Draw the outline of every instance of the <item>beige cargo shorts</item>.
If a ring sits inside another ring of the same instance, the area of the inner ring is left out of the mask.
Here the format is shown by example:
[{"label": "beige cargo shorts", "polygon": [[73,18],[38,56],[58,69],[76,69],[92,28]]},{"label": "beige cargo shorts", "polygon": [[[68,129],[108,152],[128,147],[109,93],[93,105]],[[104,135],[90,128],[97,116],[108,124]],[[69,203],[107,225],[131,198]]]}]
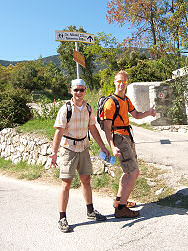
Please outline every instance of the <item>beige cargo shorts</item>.
[{"label": "beige cargo shorts", "polygon": [[135,148],[135,143],[131,141],[129,135],[125,135],[115,134],[114,137],[114,145],[120,149],[121,154],[119,158],[121,165],[122,168],[124,173],[129,173],[135,170],[138,170],[137,156]]},{"label": "beige cargo shorts", "polygon": [[60,166],[60,173],[59,177],[62,178],[74,178],[75,174],[76,169],[77,170],[79,175],[88,175],[92,174],[92,165],[88,148],[86,149],[82,152],[75,152],[64,148],[63,151],[61,161],[59,164]]}]

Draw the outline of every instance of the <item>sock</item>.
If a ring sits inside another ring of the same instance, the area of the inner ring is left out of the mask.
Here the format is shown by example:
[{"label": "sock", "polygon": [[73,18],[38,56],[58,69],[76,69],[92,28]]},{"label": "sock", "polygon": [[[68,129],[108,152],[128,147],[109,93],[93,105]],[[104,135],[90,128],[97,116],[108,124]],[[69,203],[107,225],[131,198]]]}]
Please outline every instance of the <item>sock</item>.
[{"label": "sock", "polygon": [[93,204],[89,204],[85,206],[87,206],[87,211],[88,213],[92,213],[94,211]]},{"label": "sock", "polygon": [[125,204],[119,204],[118,207],[119,210],[123,209],[125,206]]},{"label": "sock", "polygon": [[120,201],[120,198],[122,197],[116,197],[116,201]]},{"label": "sock", "polygon": [[60,212],[60,221],[62,218],[66,218],[66,212]]}]

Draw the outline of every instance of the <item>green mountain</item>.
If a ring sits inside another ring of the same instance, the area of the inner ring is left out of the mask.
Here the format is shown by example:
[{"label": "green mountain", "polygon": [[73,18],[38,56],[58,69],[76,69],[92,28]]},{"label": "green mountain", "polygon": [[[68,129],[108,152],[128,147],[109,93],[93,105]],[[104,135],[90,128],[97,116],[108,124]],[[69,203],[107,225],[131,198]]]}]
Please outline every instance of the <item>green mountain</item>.
[{"label": "green mountain", "polygon": [[[50,56],[42,58],[41,57],[41,61],[43,61],[45,65],[49,63],[51,60],[55,65],[59,66],[60,64],[58,57],[60,55],[52,55],[54,56]],[[18,63],[23,62],[27,62],[25,61],[12,61],[0,60],[0,65],[7,67],[7,66],[12,65],[16,65]]]},{"label": "green mountain", "polygon": [[[51,60],[55,65],[59,66],[60,64],[59,58],[58,60],[59,55],[58,54],[56,55],[50,56],[42,58],[41,59],[44,63],[45,65],[49,63]],[[7,67],[7,66],[12,65],[16,65],[18,63],[23,62],[27,62],[25,61],[12,61],[0,60],[0,65]],[[145,48],[135,48],[133,49],[141,53],[144,53],[148,59],[150,56],[150,55],[147,49]],[[97,69],[101,69],[101,65],[97,63],[96,66]],[[125,49],[120,49],[119,54],[119,55],[126,49],[128,48],[123,48]]]}]

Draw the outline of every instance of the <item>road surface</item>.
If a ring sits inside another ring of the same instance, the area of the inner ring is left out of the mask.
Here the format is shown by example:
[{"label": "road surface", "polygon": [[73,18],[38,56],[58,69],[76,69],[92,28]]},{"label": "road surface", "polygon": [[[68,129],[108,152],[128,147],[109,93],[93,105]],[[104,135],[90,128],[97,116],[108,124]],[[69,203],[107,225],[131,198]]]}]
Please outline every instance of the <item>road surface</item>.
[{"label": "road surface", "polygon": [[[176,133],[165,131],[153,131],[145,129],[141,127],[133,126],[133,130],[134,140],[135,141],[138,158],[142,159],[147,162],[154,163],[162,165],[171,166],[175,174],[180,174],[188,176],[188,133]],[[100,131],[102,137],[107,144],[106,138],[104,132],[100,130],[97,122],[97,127]]]},{"label": "road surface", "polygon": [[75,231],[71,233],[64,233],[60,232],[57,225],[58,217],[57,198],[58,200],[58,187],[56,186],[39,184],[35,182],[29,182],[17,180],[0,175],[0,220],[1,224],[0,233],[0,250],[3,251],[95,251],[123,251],[127,250],[134,251],[156,251],[160,250],[187,251],[188,247],[188,219],[187,210],[172,208],[158,206],[154,204],[149,204],[139,205],[138,209],[141,209],[141,214],[139,218],[135,219],[115,219],[113,215],[114,211],[112,207],[112,198],[98,196],[94,193],[94,205],[96,209],[107,216],[107,222],[97,222],[87,220],[86,213],[86,208],[80,190],[71,190],[69,203],[67,213],[69,223]]}]

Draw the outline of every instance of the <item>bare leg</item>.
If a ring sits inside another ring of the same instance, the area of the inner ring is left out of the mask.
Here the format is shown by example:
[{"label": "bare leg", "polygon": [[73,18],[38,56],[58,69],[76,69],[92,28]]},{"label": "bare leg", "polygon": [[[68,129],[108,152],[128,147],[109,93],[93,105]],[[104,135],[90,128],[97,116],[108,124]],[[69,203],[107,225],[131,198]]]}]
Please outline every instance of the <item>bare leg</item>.
[{"label": "bare leg", "polygon": [[86,205],[92,204],[92,192],[90,182],[90,175],[80,175],[80,178],[82,191]]},{"label": "bare leg", "polygon": [[122,184],[121,186],[122,183],[122,180],[125,180],[128,176],[128,174],[127,173],[123,173],[119,181],[119,186],[118,190],[117,197],[121,197]]},{"label": "bare leg", "polygon": [[128,174],[122,175],[122,177],[120,179],[119,189],[118,192],[118,196],[121,197],[120,202],[120,204],[126,204],[131,192],[132,192],[133,189],[136,182],[137,178],[139,174],[139,170],[136,170]]},{"label": "bare leg", "polygon": [[67,204],[68,204],[69,194],[70,187],[72,182],[72,178],[70,179],[62,179],[62,182],[60,190],[59,199],[59,212],[66,212]]}]

